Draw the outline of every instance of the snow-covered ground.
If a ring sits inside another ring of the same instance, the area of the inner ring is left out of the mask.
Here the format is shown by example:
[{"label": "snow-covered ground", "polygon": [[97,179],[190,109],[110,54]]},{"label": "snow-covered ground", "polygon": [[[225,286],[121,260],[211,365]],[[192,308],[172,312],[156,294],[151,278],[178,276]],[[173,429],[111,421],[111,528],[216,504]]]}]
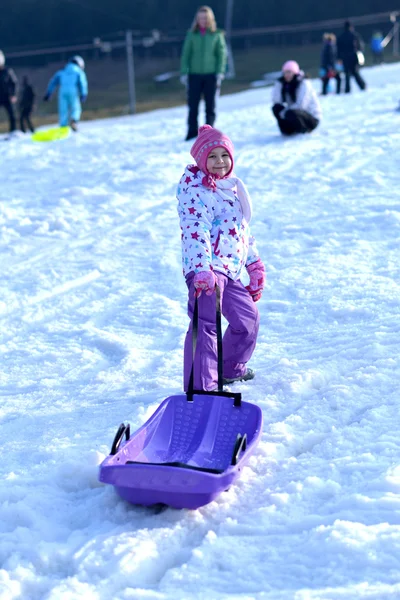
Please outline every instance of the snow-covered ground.
[{"label": "snow-covered ground", "polygon": [[254,90],[220,99],[218,125],[233,138],[237,151],[236,170],[250,188],[254,205],[253,231],[268,271],[268,286],[260,303],[261,325],[259,341],[251,366],[257,370],[256,380],[234,387],[262,407],[265,422],[262,440],[237,484],[208,506],[196,511],[134,507],[120,500],[111,487],[98,483],[98,466],[107,454],[119,422],[129,422],[136,430],[166,396],[181,391],[182,348],[187,322],[185,285],[181,274],[180,239],[175,196],[176,185],[189,159],[190,143],[184,143],[186,107],[126,118],[82,124],[80,134],[52,144],[35,144],[27,137],[0,144],[1,314],[0,425],[0,600],[154,600],[221,599],[344,600],[400,598],[400,113],[395,111],[400,95],[400,65],[364,69],[369,91],[323,98],[324,121],[313,135],[284,141],[278,134],[269,109],[270,89]]}]

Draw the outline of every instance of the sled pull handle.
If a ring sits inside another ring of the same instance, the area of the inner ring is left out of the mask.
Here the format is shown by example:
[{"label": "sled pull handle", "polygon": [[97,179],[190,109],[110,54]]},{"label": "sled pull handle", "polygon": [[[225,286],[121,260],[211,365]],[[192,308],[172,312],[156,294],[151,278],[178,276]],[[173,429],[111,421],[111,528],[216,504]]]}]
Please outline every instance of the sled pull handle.
[{"label": "sled pull handle", "polygon": [[[217,357],[218,379],[218,392],[223,392],[223,371],[222,340],[221,302],[221,294],[219,286],[217,284],[215,288],[216,300],[216,318],[217,340]],[[192,367],[189,385],[189,390],[194,390],[194,363],[197,343],[199,322],[199,317],[198,298],[195,296],[195,301],[193,317],[192,340]]]},{"label": "sled pull handle", "polygon": [[126,442],[127,441],[128,441],[130,437],[130,426],[129,424],[125,425],[123,422],[119,427],[113,441],[110,453],[110,455],[115,455],[118,451],[122,440],[125,433]]},{"label": "sled pull handle", "polygon": [[236,465],[239,459],[240,453],[245,451],[247,447],[247,434],[244,434],[243,436],[239,433],[236,440],[234,447],[231,463],[232,466]]},{"label": "sled pull handle", "polygon": [[199,322],[198,299],[195,297],[195,302],[193,315],[192,338],[192,365],[187,394],[188,401],[193,401],[193,395],[208,395],[221,396],[233,398],[235,407],[241,407],[241,393],[233,392],[227,392],[223,391],[223,354],[222,331],[221,292],[217,284],[215,289],[216,297],[216,318],[217,340],[217,357],[218,379],[218,391],[209,392],[202,390],[194,390],[194,366],[197,343]]}]

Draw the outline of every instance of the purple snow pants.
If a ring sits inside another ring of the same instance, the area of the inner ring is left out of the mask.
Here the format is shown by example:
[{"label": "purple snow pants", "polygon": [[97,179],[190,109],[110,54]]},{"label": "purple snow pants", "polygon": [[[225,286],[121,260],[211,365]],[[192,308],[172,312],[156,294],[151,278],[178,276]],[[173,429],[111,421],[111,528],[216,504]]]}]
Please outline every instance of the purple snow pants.
[{"label": "purple snow pants", "polygon": [[[216,273],[218,282],[221,292],[221,310],[229,325],[223,337],[223,378],[239,377],[246,372],[246,364],[250,359],[255,348],[259,326],[259,315],[258,310],[249,293],[240,281],[233,281],[221,273]],[[203,291],[198,301],[199,313],[199,323],[197,344],[194,367],[194,389],[212,391],[218,387],[217,358],[216,309],[216,297],[215,293],[208,297]],[[194,273],[190,272],[185,279],[189,290],[188,307],[188,314],[191,320],[185,341],[184,352],[184,390],[187,391],[192,365],[192,322],[195,302]]]}]

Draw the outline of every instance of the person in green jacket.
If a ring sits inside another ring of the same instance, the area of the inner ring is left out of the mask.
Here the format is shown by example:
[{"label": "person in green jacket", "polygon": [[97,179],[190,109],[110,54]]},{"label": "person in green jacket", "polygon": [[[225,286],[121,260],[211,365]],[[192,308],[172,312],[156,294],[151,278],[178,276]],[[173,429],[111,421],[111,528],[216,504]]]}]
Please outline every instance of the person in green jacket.
[{"label": "person in green jacket", "polygon": [[227,54],[224,32],[217,28],[214,14],[211,8],[207,6],[201,6],[197,12],[191,29],[186,35],[181,58],[181,82],[187,87],[187,98],[189,110],[187,140],[195,138],[198,132],[198,114],[200,99],[204,96],[206,111],[206,124],[213,126],[216,118],[216,96],[223,80],[226,66]]}]

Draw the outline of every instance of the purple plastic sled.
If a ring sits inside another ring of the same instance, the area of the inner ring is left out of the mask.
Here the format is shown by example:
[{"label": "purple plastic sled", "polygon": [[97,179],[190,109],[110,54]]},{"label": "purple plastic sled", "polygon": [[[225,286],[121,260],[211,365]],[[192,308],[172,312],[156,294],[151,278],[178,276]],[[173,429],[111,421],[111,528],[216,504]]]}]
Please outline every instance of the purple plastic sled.
[{"label": "purple plastic sled", "polygon": [[[223,371],[220,291],[217,285],[216,292],[216,320],[218,355],[218,391],[212,392],[193,390],[194,374],[192,369],[187,393],[171,396],[164,400],[147,422],[130,437],[130,425],[121,424],[114,439],[110,455],[101,464],[99,477],[100,481],[114,485],[119,495],[124,499],[134,504],[149,505],[161,503],[177,508],[195,509],[210,502],[234,482],[258,442],[262,428],[262,412],[258,406],[241,400],[241,394],[223,391]],[[198,313],[198,303],[196,298],[193,319],[193,357],[195,356],[199,318]]]},{"label": "purple plastic sled", "polygon": [[117,492],[124,499],[134,504],[149,505],[161,503],[177,508],[195,509],[210,502],[234,482],[258,442],[262,428],[262,411],[257,405],[241,401],[241,395],[227,392],[203,393],[195,391],[192,397],[185,394],[171,396],[164,400],[147,422],[130,437],[130,426],[122,424],[116,434],[110,454],[101,464],[99,477],[100,481],[114,485]]}]

